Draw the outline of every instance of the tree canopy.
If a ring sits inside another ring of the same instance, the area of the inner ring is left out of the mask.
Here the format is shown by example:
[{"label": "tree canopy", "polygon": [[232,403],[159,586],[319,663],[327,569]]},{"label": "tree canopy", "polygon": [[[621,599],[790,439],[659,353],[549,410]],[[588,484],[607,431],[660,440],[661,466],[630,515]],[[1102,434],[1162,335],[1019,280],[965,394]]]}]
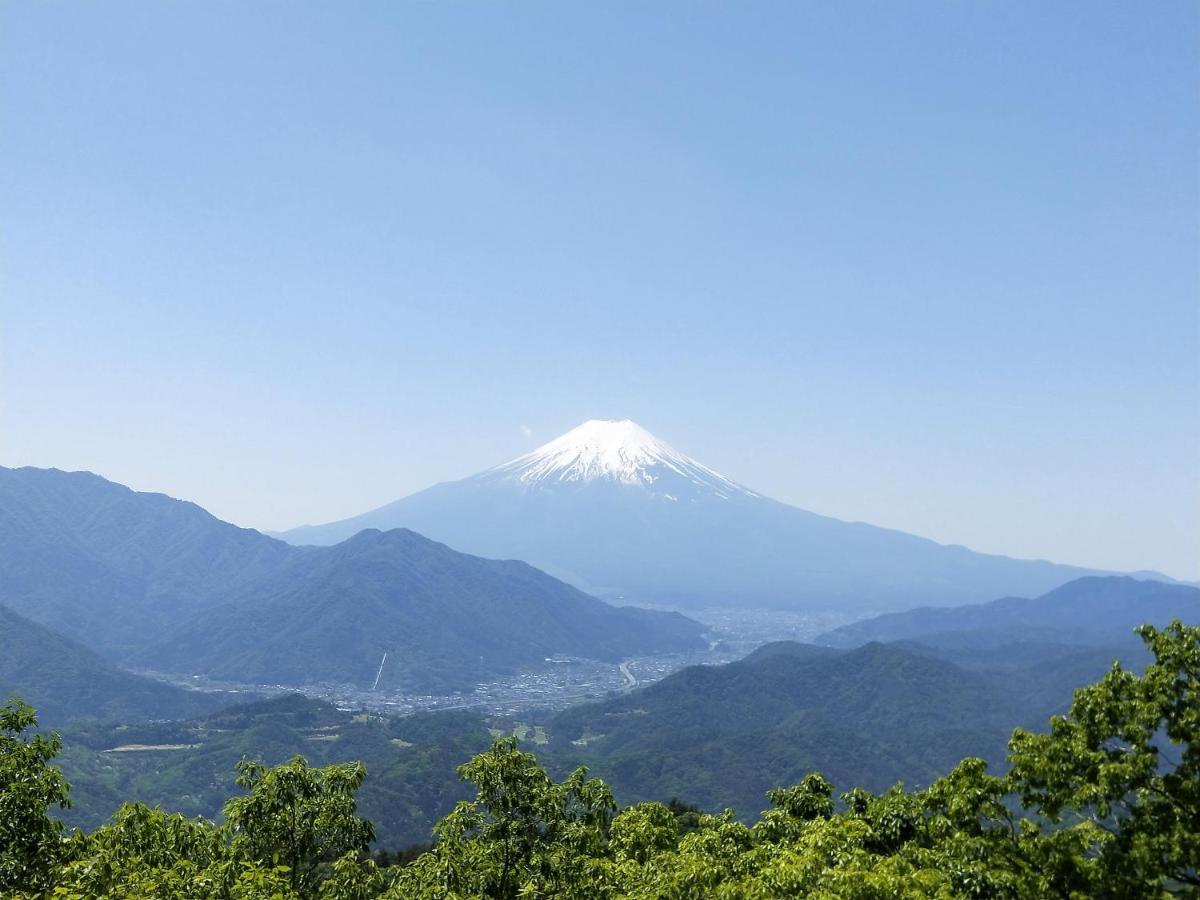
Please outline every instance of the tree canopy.
[{"label": "tree canopy", "polygon": [[59,738],[37,734],[33,711],[19,702],[0,709],[0,890],[17,896],[364,900],[368,898],[740,898],[1113,898],[1200,897],[1200,629],[1175,622],[1165,629],[1138,629],[1154,659],[1140,675],[1116,664],[1100,681],[1077,691],[1069,711],[1040,734],[1017,729],[1010,740],[1008,772],[993,775],[980,759],[967,758],[925,790],[911,792],[899,784],[878,794],[854,787],[839,794],[819,772],[768,793],[771,806],[750,826],[729,814],[703,815],[683,804],[642,803],[619,810],[608,786],[581,769],[556,782],[514,738],[501,739],[457,770],[476,789],[475,799],[461,802],[436,825],[434,846],[405,864],[380,868],[368,854],[374,829],[356,813],[355,796],[367,773],[359,763],[312,768],[301,756],[273,769],[247,759],[238,766],[238,785],[246,792],[227,801],[222,824],[128,803],[95,832],[67,834],[51,812],[69,803],[68,785],[53,764]]}]

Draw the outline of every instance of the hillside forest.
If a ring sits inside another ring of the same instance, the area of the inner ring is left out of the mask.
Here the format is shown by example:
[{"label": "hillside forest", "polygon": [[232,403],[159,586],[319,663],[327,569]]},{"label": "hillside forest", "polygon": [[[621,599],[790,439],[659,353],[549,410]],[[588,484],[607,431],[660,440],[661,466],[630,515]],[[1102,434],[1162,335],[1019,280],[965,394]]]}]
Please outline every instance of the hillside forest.
[{"label": "hillside forest", "polygon": [[403,854],[370,854],[375,825],[357,812],[356,794],[367,774],[358,761],[313,767],[300,755],[274,768],[247,758],[235,764],[238,793],[225,801],[219,822],[129,802],[93,831],[67,830],[58,813],[71,805],[71,788],[55,761],[62,748],[61,735],[38,731],[35,710],[17,701],[0,710],[0,889],[9,897],[220,898],[247,900],[306,898],[773,898],[887,898],[1197,897],[1200,889],[1200,630],[1176,621],[1164,628],[1139,628],[1151,660],[1139,674],[1117,662],[1099,681],[1077,690],[1068,710],[1040,730],[1015,729],[1008,743],[1005,770],[993,772],[980,758],[965,758],[926,788],[913,791],[898,784],[877,793],[852,785],[833,785],[818,771],[767,792],[770,806],[751,824],[674,803],[643,802],[619,810],[610,787],[581,768],[555,780],[513,736],[501,738],[457,769],[475,796],[458,803],[433,829],[432,844]]}]

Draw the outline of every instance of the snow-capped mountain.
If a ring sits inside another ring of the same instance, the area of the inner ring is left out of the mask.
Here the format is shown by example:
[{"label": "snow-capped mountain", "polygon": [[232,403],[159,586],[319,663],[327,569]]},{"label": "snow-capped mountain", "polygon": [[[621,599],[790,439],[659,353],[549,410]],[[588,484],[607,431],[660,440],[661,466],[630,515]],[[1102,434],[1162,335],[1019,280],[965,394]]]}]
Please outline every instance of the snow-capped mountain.
[{"label": "snow-capped mountain", "polygon": [[488,557],[522,559],[591,593],[625,602],[679,606],[889,609],[982,602],[1006,595],[1036,596],[1092,571],[1050,563],[981,554],[888,529],[837,520],[773,501],[696,461],[629,420],[591,420],[523,456],[459,481],[442,483],[359,516],[327,525],[302,527],[279,536],[295,544],[334,544],[366,528],[408,527],[462,551]]},{"label": "snow-capped mountain", "polygon": [[511,480],[535,489],[571,482],[590,482],[607,479],[625,485],[642,487],[655,496],[677,503],[681,495],[693,500],[697,494],[727,499],[732,495],[759,496],[753,492],[681,453],[635,423],[627,420],[591,420],[528,453],[476,476],[480,479]]}]

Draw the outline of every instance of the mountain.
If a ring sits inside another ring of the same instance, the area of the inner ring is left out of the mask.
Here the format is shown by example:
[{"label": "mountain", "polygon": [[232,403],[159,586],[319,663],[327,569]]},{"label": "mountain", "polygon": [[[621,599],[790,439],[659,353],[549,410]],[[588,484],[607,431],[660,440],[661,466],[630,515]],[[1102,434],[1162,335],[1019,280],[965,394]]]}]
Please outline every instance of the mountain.
[{"label": "mountain", "polygon": [[331,679],[371,688],[385,651],[389,654],[378,685],[461,687],[563,654],[603,659],[701,646],[702,625],[677,615],[610,606],[519,562],[492,561],[464,555],[407,531],[369,532],[332,548],[302,548],[223,522],[196,505],[158,494],[136,492],[89,473],[0,467],[0,603],[118,662],[173,672],[206,673],[234,680],[300,684]]},{"label": "mountain", "polygon": [[1008,597],[986,603],[952,608],[922,608],[879,616],[835,629],[817,639],[819,643],[848,648],[873,641],[912,641],[957,646],[971,654],[1002,644],[1055,643],[1078,646],[1112,646],[1141,644],[1132,632],[1139,625],[1147,623],[1162,626],[1177,617],[1188,623],[1200,622],[1200,588],[1118,576],[1079,578],[1034,598]]},{"label": "mountain", "polygon": [[519,561],[490,560],[462,554],[405,529],[382,532],[369,529],[338,545],[303,552],[280,573],[246,590],[236,603],[204,612],[137,656],[147,666],[262,683],[340,682],[370,688],[378,676],[378,687],[462,688],[495,676],[541,665],[548,656],[560,654],[616,661],[627,655],[701,648],[703,626],[678,614],[610,606]]},{"label": "mountain", "polygon": [[856,784],[877,791],[903,778],[910,786],[927,782],[969,754],[999,761],[1019,710],[1011,698],[990,680],[946,662],[890,645],[874,644],[848,652],[785,642],[769,645],[742,661],[718,667],[692,667],[616,699],[569,709],[555,716],[549,727],[553,752],[585,761],[595,774],[611,782],[622,800],[681,798],[707,809],[733,808],[742,816],[765,808],[764,792],[774,784],[794,784],[808,771],[819,770],[842,789]]},{"label": "mountain", "polygon": [[1013,724],[1038,728],[1047,714],[1064,712],[1074,688],[1100,679],[1115,660],[1137,671],[1151,658],[1133,629],[1147,623],[1162,626],[1177,617],[1188,623],[1200,622],[1200,589],[1185,585],[1114,576],[1080,578],[1036,598],[1004,598],[983,604],[954,608],[924,608],[874,618],[844,626],[816,639],[827,647],[853,647],[876,641],[889,641],[909,651],[949,662],[988,679],[1019,703],[1022,713]]},{"label": "mountain", "polygon": [[795,783],[810,770],[820,770],[841,790],[857,785],[880,791],[898,780],[918,786],[949,770],[965,754],[1001,761],[1010,730],[1027,708],[1005,683],[902,647],[874,644],[853,651],[778,641],[730,665],[692,667],[613,700],[576,707],[546,718],[521,721],[457,711],[390,717],[347,712],[323,702],[292,695],[231,708],[183,722],[78,725],[67,731],[63,763],[77,801],[68,821],[91,828],[105,819],[121,800],[138,799],[192,815],[215,816],[233,787],[233,766],[244,754],[274,764],[301,752],[314,764],[360,759],[368,765],[368,775],[360,796],[360,809],[377,823],[382,847],[429,840],[431,824],[471,791],[453,775],[455,766],[487,747],[492,737],[515,733],[559,777],[582,763],[612,784],[620,803],[678,798],[716,812],[729,806],[745,819],[765,808],[767,788]]},{"label": "mountain", "polygon": [[0,602],[117,660],[173,621],[235,595],[237,587],[264,577],[297,555],[294,549],[265,535],[220,521],[197,505],[158,494],[137,492],[87,472],[0,468]]},{"label": "mountain", "polygon": [[369,767],[359,807],[376,822],[383,847],[429,840],[431,824],[471,791],[454,777],[454,767],[486,747],[494,734],[544,732],[524,745],[560,776],[581,763],[612,783],[621,803],[677,796],[713,811],[729,806],[746,818],[766,807],[766,789],[797,782],[808,770],[819,769],[842,790],[858,784],[880,790],[898,779],[921,784],[949,769],[964,753],[1000,755],[1013,713],[987,682],[949,664],[879,645],[850,652],[781,642],[728,666],[689,668],[613,701],[570,709],[531,728],[465,711],[443,712],[397,718],[347,713],[320,701],[291,696],[224,710],[195,720],[122,727],[99,725],[68,730],[63,763],[77,801],[68,821],[93,828],[123,800],[138,799],[192,815],[214,816],[233,787],[233,766],[244,754],[274,764],[300,752],[315,764],[360,759]]},{"label": "mountain", "polygon": [[375,823],[379,847],[394,848],[430,840],[433,823],[461,800],[473,795],[473,788],[456,777],[455,767],[487,748],[491,740],[484,718],[474,713],[459,711],[390,718],[343,711],[323,701],[288,694],[184,721],[125,725],[80,724],[64,730],[64,750],[58,761],[72,786],[73,807],[61,816],[71,826],[92,829],[106,822],[121,803],[136,800],[191,816],[219,818],[223,800],[237,792],[235,765],[244,756],[275,766],[300,753],[316,766],[356,760],[367,764],[368,776],[358,796],[358,812]]},{"label": "mountain", "polygon": [[37,708],[41,725],[54,727],[78,719],[132,720],[187,717],[211,711],[229,703],[229,695],[191,691],[145,678],[119,669],[83,646],[0,606],[0,704],[15,696]]},{"label": "mountain", "polygon": [[949,770],[961,755],[983,756],[1000,769],[1012,726],[1044,729],[1047,716],[1064,708],[1074,689],[1102,675],[1108,664],[1090,647],[1067,647],[1044,658],[1033,652],[975,661],[979,671],[939,658],[939,648],[871,643],[853,650],[783,641],[765,645],[742,661],[720,667],[691,667],[622,697],[523,722],[464,711],[429,713],[399,718],[354,713],[295,695],[226,709],[189,721],[132,724],[86,723],[68,729],[62,764],[72,783],[76,805],[67,820],[94,828],[123,800],[136,799],[194,815],[215,816],[233,787],[233,766],[243,755],[279,763],[300,752],[316,764],[355,759],[366,761],[369,774],[360,796],[360,810],[376,822],[382,847],[429,840],[431,824],[471,791],[454,776],[454,767],[489,744],[490,737],[515,733],[559,777],[582,763],[612,784],[621,803],[678,797],[714,812],[730,806],[744,820],[765,807],[768,787],[796,783],[807,771],[820,770],[841,790],[856,784],[878,791],[899,780],[914,788]]},{"label": "mountain", "polygon": [[980,602],[1003,594],[1039,594],[1088,572],[1075,567],[982,554],[888,529],[837,520],[771,500],[694,461],[630,421],[593,420],[519,458],[463,480],[440,484],[362,515],[328,525],[301,527],[280,536],[294,544],[329,545],[367,528],[408,527],[463,551],[490,557],[522,559],[593,594],[641,603],[686,606],[887,609]]}]

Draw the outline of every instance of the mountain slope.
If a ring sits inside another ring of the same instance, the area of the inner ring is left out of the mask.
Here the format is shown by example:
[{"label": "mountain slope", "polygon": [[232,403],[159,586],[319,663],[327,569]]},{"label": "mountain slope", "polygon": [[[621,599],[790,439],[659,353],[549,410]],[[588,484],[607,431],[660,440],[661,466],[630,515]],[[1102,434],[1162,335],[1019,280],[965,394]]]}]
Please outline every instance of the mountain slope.
[{"label": "mountain slope", "polygon": [[1080,578],[1037,598],[1005,598],[984,604],[948,609],[926,608],[882,616],[844,626],[816,639],[829,647],[852,647],[875,641],[892,641],[910,651],[950,662],[986,678],[1019,703],[1022,714],[1013,724],[1039,728],[1048,714],[1064,712],[1075,687],[1099,680],[1116,660],[1137,671],[1149,661],[1149,654],[1133,630],[1144,622],[1161,626],[1178,617],[1188,623],[1200,621],[1200,591],[1194,587],[1116,576]]},{"label": "mountain slope", "polygon": [[892,646],[874,644],[848,652],[781,643],[725,667],[692,667],[617,699],[566,710],[551,720],[552,749],[568,758],[579,755],[625,799],[682,797],[706,808],[734,807],[740,814],[753,814],[765,806],[764,793],[771,785],[796,783],[806,772],[817,768],[839,786],[859,785],[878,790],[901,778],[913,783],[928,781],[968,754],[1000,759],[1017,711],[1011,700],[987,680],[951,664]]},{"label": "mountain slope", "polygon": [[[71,784],[74,806],[62,816],[69,825],[90,829],[105,823],[122,802],[139,801],[191,816],[220,817],[222,801],[239,791],[234,782],[236,762],[247,756],[273,766],[301,753],[315,766],[358,760],[366,764],[369,773],[357,799],[359,813],[375,822],[379,847],[394,848],[430,840],[433,823],[474,790],[455,775],[455,767],[488,747],[491,739],[484,718],[471,712],[445,712],[392,719],[351,713],[315,699],[289,695],[227,709],[189,721],[125,726],[76,726],[64,732],[64,751],[59,761]],[[115,747],[132,744],[153,749],[112,752]]]},{"label": "mountain slope", "polygon": [[702,626],[677,614],[613,607],[560,582],[522,562],[489,560],[462,554],[404,529],[387,532],[368,530],[339,545],[302,554],[280,573],[248,589],[235,606],[220,607],[198,616],[137,657],[148,666],[252,682],[296,684],[329,681],[370,688],[378,674],[378,688],[461,688],[494,676],[541,665],[547,656],[561,654],[615,660],[627,655],[701,647]]},{"label": "mountain slope", "polygon": [[238,681],[304,683],[331,679],[370,688],[384,652],[390,652],[379,685],[459,686],[541,663],[545,657],[562,653],[602,659],[693,647],[703,627],[678,615],[614,608],[523,564],[468,557],[410,532],[370,533],[334,548],[302,548],[220,521],[196,505],[157,494],[139,493],[89,473],[0,467],[0,602],[31,619],[67,635],[117,662],[168,671],[204,672]]},{"label": "mountain slope", "polygon": [[[123,799],[135,798],[192,814],[214,816],[231,788],[234,763],[246,753],[275,763],[301,752],[316,764],[353,759],[366,761],[369,774],[360,797],[360,808],[376,822],[384,847],[429,839],[430,824],[469,792],[453,775],[454,766],[488,744],[488,731],[534,736],[527,747],[560,776],[582,763],[613,784],[621,803],[679,797],[714,811],[730,806],[744,818],[764,808],[766,788],[796,782],[809,770],[819,769],[841,789],[857,784],[878,790],[899,779],[914,787],[942,773],[962,755],[981,755],[998,765],[1013,725],[1044,729],[1047,713],[1058,710],[1093,675],[1080,672],[1072,653],[1096,648],[1066,648],[1062,657],[1013,656],[1002,670],[974,673],[933,657],[929,648],[872,644],[854,651],[781,641],[761,648],[741,662],[726,666],[690,668],[616,700],[576,708],[525,724],[459,711],[396,718],[356,715],[295,695],[225,711],[199,720],[124,727],[83,726],[68,733],[63,765],[76,789],[77,805],[69,820],[94,827]],[[160,751],[109,753],[116,744],[167,745]],[[1089,673],[1097,660],[1084,658]]]},{"label": "mountain slope", "polygon": [[1108,646],[1139,643],[1132,633],[1139,624],[1165,625],[1176,616],[1189,623],[1200,621],[1200,588],[1122,576],[1079,578],[1035,598],[1008,597],[981,604],[951,608],[922,608],[880,616],[843,626],[818,638],[819,643],[847,648],[873,641],[911,640],[924,643],[939,642],[976,650],[1002,643],[1056,642],[1061,644]]},{"label": "mountain slope", "polygon": [[408,527],[461,550],[490,557],[520,558],[593,594],[671,605],[881,609],[984,601],[1005,594],[1038,594],[1086,573],[1085,569],[981,554],[892,530],[836,520],[770,500],[697,463],[630,421],[591,421],[513,461],[459,481],[440,484],[360,516],[328,525],[298,528],[280,536],[292,543],[326,545],[342,540],[364,528]]},{"label": "mountain slope", "polygon": [[179,718],[211,711],[229,702],[229,695],[209,694],[186,690],[120,670],[83,646],[0,606],[0,703],[15,695],[36,708],[42,725],[54,727],[76,719],[119,719],[125,721],[154,718]]},{"label": "mountain slope", "polygon": [[242,584],[257,580],[297,555],[294,549],[255,531],[223,523],[196,505],[158,494],[137,492],[87,472],[0,468],[0,603],[117,659],[144,640],[144,636],[185,615],[219,602]]}]

